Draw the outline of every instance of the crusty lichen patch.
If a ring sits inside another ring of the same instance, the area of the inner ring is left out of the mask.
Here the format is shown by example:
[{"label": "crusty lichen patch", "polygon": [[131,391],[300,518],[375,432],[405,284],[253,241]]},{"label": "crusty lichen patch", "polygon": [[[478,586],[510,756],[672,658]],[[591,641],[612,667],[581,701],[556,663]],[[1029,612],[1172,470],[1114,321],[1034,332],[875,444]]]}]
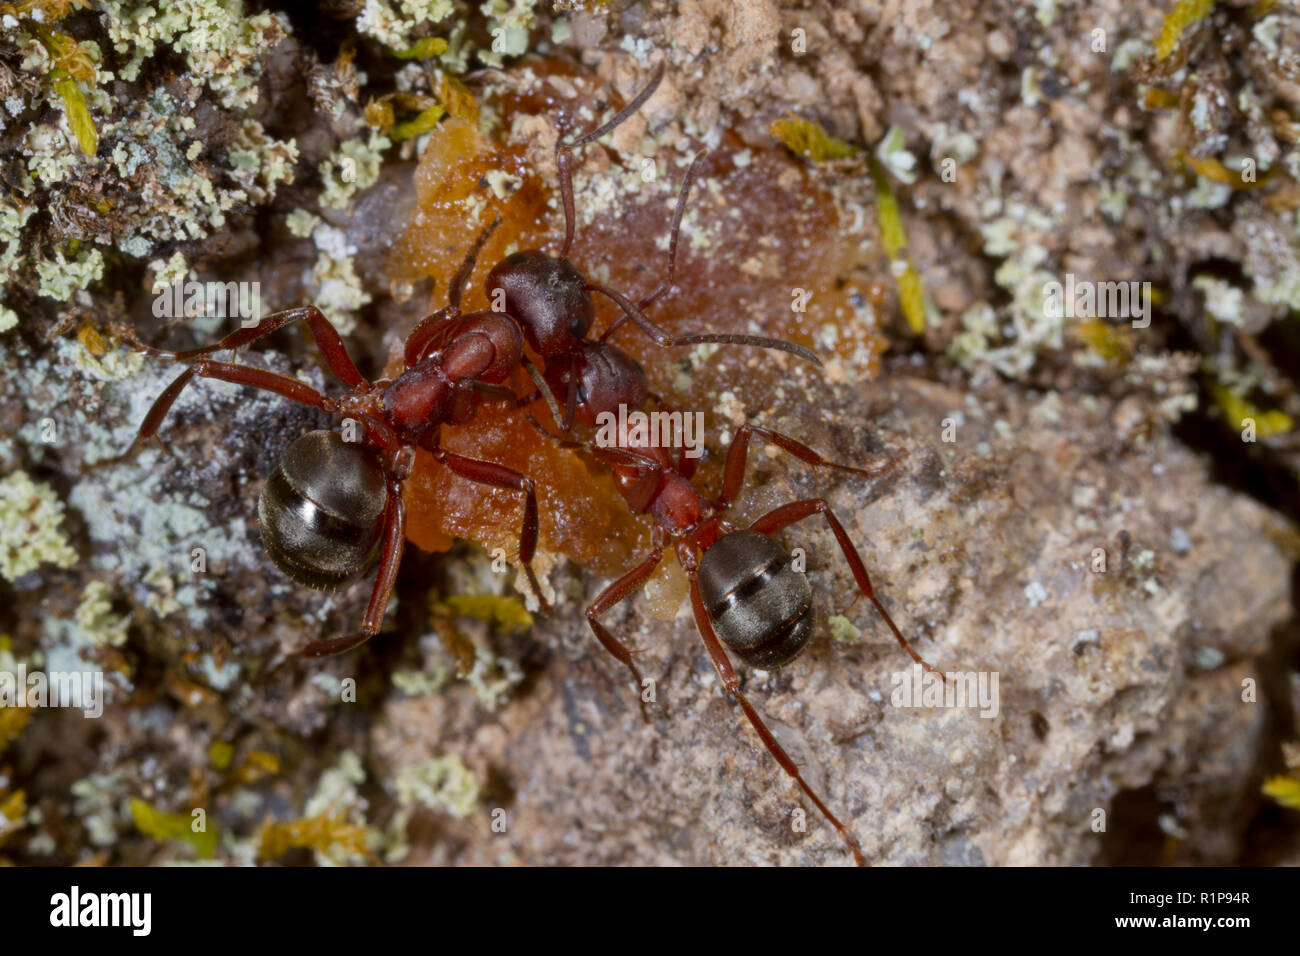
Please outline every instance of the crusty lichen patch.
[{"label": "crusty lichen patch", "polygon": [[49,484],[34,482],[24,471],[18,471],[0,479],[0,575],[11,582],[47,563],[60,568],[70,568],[77,560],[77,556],[61,529],[64,507]]}]

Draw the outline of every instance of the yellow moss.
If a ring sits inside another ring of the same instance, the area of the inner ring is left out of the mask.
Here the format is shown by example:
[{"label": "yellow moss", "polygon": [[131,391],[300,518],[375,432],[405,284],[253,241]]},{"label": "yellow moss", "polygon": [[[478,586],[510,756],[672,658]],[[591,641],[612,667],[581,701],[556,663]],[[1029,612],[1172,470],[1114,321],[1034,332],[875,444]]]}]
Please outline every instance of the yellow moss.
[{"label": "yellow moss", "polygon": [[368,847],[376,835],[372,829],[363,825],[351,824],[336,816],[328,813],[287,822],[265,822],[261,830],[258,855],[261,860],[275,860],[292,849],[305,848],[325,853],[336,846],[349,853],[369,854]]},{"label": "yellow moss", "polygon": [[97,75],[96,65],[73,38],[40,22],[30,21],[25,24],[31,28],[52,59],[53,65],[50,75],[55,89],[62,100],[69,125],[85,156],[96,156],[98,144],[98,134],[78,82],[93,83]]},{"label": "yellow moss", "polygon": [[221,771],[228,769],[232,761],[234,753],[234,747],[230,743],[222,741],[215,741],[209,746],[208,755],[210,762],[214,769]]},{"label": "yellow moss", "polygon": [[1163,60],[1173,53],[1185,31],[1208,16],[1215,4],[1215,0],[1177,0],[1172,11],[1165,17],[1156,46],[1157,60]]},{"label": "yellow moss", "polygon": [[911,329],[918,334],[923,332],[926,324],[924,291],[920,278],[907,254],[907,240],[897,200],[889,183],[887,173],[882,163],[872,155],[868,160],[870,172],[876,192],[877,219],[884,248],[891,261],[904,263],[904,269],[897,279],[901,307]]},{"label": "yellow moss", "polygon": [[17,790],[5,797],[0,797],[0,845],[9,836],[22,826],[24,817],[26,813],[25,792],[21,790]]},{"label": "yellow moss", "polygon": [[479,117],[479,107],[476,99],[466,85],[455,77],[444,74],[439,82],[438,97],[448,115],[465,121],[477,127]]},{"label": "yellow moss", "polygon": [[218,834],[214,826],[209,826],[205,814],[203,818],[203,829],[196,831],[194,827],[198,821],[191,813],[170,813],[157,809],[142,799],[132,798],[130,804],[133,821],[140,832],[159,841],[179,840],[192,845],[199,859],[210,859],[214,857],[218,843]]},{"label": "yellow moss", "polygon": [[1254,420],[1257,438],[1266,439],[1291,432],[1295,426],[1293,419],[1281,410],[1263,410],[1246,399],[1232,392],[1222,385],[1215,384],[1210,387],[1212,396],[1227,420],[1234,427],[1241,427],[1241,423],[1247,419]]},{"label": "yellow moss", "polygon": [[1144,92],[1144,108],[1151,110],[1169,109],[1176,108],[1179,104],[1179,96],[1175,92],[1153,88],[1147,88]]},{"label": "yellow moss", "polygon": [[474,595],[455,595],[447,597],[443,602],[456,616],[467,616],[495,624],[508,630],[522,630],[532,626],[533,618],[519,598],[512,596]]},{"label": "yellow moss", "polygon": [[391,103],[386,99],[377,100],[371,97],[362,111],[364,119],[369,126],[383,130],[392,126],[396,122],[394,109]]},{"label": "yellow moss", "polygon": [[1270,180],[1276,168],[1265,171],[1253,181],[1245,181],[1240,172],[1234,173],[1222,164],[1218,159],[1183,156],[1183,161],[1192,171],[1214,182],[1225,185],[1237,190],[1253,189],[1263,185]]},{"label": "yellow moss", "polygon": [[31,720],[31,710],[23,707],[2,707],[0,711],[0,754],[4,753],[8,746],[18,738]]},{"label": "yellow moss", "polygon": [[410,47],[404,50],[394,50],[393,55],[401,59],[414,59],[425,60],[445,53],[449,47],[448,42],[442,37],[430,37],[420,40]]},{"label": "yellow moss", "polygon": [[280,773],[280,759],[275,755],[264,751],[256,750],[249,754],[248,758],[238,767],[233,772],[233,778],[238,782],[247,784]]},{"label": "yellow moss", "polygon": [[769,126],[771,135],[793,152],[816,161],[823,161],[847,158],[859,152],[853,145],[832,136],[816,123],[788,113],[787,116],[776,120]]},{"label": "yellow moss", "polygon": [[426,109],[411,120],[393,125],[387,134],[390,139],[395,142],[417,137],[433,129],[447,111],[439,104],[434,104]]},{"label": "yellow moss", "polygon": [[1125,335],[1125,330],[1099,319],[1089,319],[1082,322],[1077,326],[1076,333],[1080,339],[1096,353],[1108,361],[1124,363],[1132,356],[1132,344],[1129,337]]},{"label": "yellow moss", "polygon": [[1262,792],[1282,805],[1291,809],[1300,810],[1300,778],[1285,776],[1275,776],[1265,781],[1262,787]]}]

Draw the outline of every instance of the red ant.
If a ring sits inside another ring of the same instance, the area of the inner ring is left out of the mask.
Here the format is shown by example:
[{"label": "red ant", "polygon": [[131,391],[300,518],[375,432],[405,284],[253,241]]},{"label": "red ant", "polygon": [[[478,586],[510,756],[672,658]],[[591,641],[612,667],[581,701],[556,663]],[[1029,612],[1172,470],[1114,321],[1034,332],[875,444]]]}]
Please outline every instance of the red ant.
[{"label": "red ant", "polygon": [[[795,523],[819,513],[827,520],[860,591],[875,607],[902,648],[927,671],[938,673],[913,649],[877,597],[861,557],[829,504],[822,498],[795,501],[776,508],[742,529],[724,517],[743,486],[750,437],[762,438],[808,464],[873,478],[893,470],[896,461],[871,471],[833,463],[791,437],[759,426],[742,425],[731,443],[725,461],[722,493],[710,500],[693,486],[684,451],[675,463],[666,449],[646,441],[602,448],[565,441],[566,447],[584,447],[613,470],[617,486],[634,513],[649,513],[654,522],[650,554],[608,586],[587,606],[586,615],[591,629],[603,646],[630,671],[638,691],[644,686],[631,650],[601,623],[598,617],[629,597],[649,579],[671,544],[689,581],[691,603],[698,631],[727,692],[737,701],[767,749],[841,835],[859,865],[866,865],[858,842],[813,789],[741,691],[740,682],[724,650],[723,644],[748,665],[767,670],[788,664],[807,646],[813,631],[811,589],[805,575],[793,567],[793,557],[770,536]],[[610,409],[580,407],[580,421]],[[615,393],[622,383],[610,382],[605,394]]]},{"label": "red ant", "polygon": [[[630,671],[638,691],[644,686],[632,653],[598,618],[645,584],[671,544],[687,576],[697,628],[725,688],[737,701],[768,750],[842,836],[859,865],[866,865],[859,844],[803,777],[740,690],[738,678],[724,650],[724,644],[749,665],[769,669],[789,663],[806,647],[813,629],[811,590],[805,576],[794,569],[792,556],[770,537],[791,524],[819,513],[825,517],[862,594],[871,601],[903,649],[927,671],[938,673],[915,652],[874,592],[867,569],[841,522],[823,498],[793,501],[761,517],[746,529],[735,527],[724,515],[743,486],[750,437],[761,437],[806,463],[871,478],[893,469],[895,462],[871,471],[833,463],[790,436],[746,424],[739,429],[726,456],[722,494],[710,501],[691,484],[695,461],[681,454],[675,463],[665,449],[648,443],[599,448],[564,440],[565,447],[583,447],[612,468],[620,492],[634,513],[649,513],[654,520],[650,554],[606,588],[589,605],[585,614],[598,641]],[[561,151],[562,192],[565,198],[566,236],[560,259],[548,259],[538,252],[516,254],[525,262],[543,265],[565,290],[566,312],[525,283],[515,286],[495,268],[488,278],[488,289],[505,288],[509,312],[521,321],[531,346],[546,358],[546,386],[566,406],[563,416],[548,402],[557,425],[567,434],[574,422],[591,427],[602,413],[616,413],[619,407],[638,408],[651,396],[643,369],[635,360],[605,340],[629,319],[658,342],[661,334],[642,311],[672,288],[681,218],[691,181],[702,154],[696,156],[683,183],[670,235],[668,277],[651,295],[635,304],[619,294],[585,283],[564,257],[573,239],[572,187],[567,153]],[[596,341],[586,338],[592,315],[588,290],[610,297],[625,313]],[[643,102],[660,79],[657,75],[651,86],[609,124],[561,149],[571,148],[600,136]],[[745,338],[751,343],[805,354],[800,347],[770,339]],[[719,340],[700,336],[691,341]]]},{"label": "red ant", "polygon": [[[312,641],[296,652],[296,656],[325,656],[353,649],[378,634],[395,581],[405,539],[405,507],[401,492],[419,446],[455,473],[477,483],[523,493],[525,508],[518,552],[534,594],[542,594],[531,565],[539,532],[534,480],[498,464],[459,455],[439,447],[441,424],[467,424],[483,400],[515,400],[515,392],[500,385],[523,360],[523,341],[518,324],[505,315],[485,310],[460,316],[457,333],[441,350],[417,349],[399,376],[370,383],[361,375],[333,325],[314,305],[278,312],[211,345],[182,351],[165,351],[141,344],[129,330],[120,330],[128,344],[154,357],[194,362],[159,395],[143,421],[133,446],[154,436],[177,397],[195,377],[212,378],[269,391],[296,402],[353,419],[364,427],[364,442],[350,443],[331,431],[310,431],[291,444],[263,489],[258,511],[263,541],[274,563],[294,580],[313,588],[334,588],[361,574],[378,560],[379,567],[360,631],[342,637]],[[210,360],[208,354],[240,348],[296,321],[305,321],[327,367],[351,391],[341,398],[331,398],[295,379],[254,367]],[[495,221],[477,238],[449,286],[450,310],[457,310],[477,256],[495,225]]]}]

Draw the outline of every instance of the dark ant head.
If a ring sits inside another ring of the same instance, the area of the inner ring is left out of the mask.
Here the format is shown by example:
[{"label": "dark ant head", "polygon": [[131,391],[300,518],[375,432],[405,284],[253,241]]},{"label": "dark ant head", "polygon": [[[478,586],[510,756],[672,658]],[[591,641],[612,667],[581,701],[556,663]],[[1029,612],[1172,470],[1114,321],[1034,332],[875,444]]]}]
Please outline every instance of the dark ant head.
[{"label": "dark ant head", "polygon": [[583,341],[575,351],[548,359],[545,370],[546,383],[562,404],[568,407],[570,390],[575,392],[573,403],[573,422],[589,427],[596,426],[596,416],[602,412],[616,412],[621,404],[631,410],[640,409],[649,397],[644,370],[631,356],[614,346],[598,341]]},{"label": "dark ant head", "polygon": [[583,276],[568,259],[551,257],[538,250],[526,250],[510,255],[491,270],[486,285],[489,301],[497,305],[499,296],[504,294],[504,309],[519,322],[530,345],[538,354],[547,358],[576,350],[580,341],[584,339],[594,319],[594,307]]}]

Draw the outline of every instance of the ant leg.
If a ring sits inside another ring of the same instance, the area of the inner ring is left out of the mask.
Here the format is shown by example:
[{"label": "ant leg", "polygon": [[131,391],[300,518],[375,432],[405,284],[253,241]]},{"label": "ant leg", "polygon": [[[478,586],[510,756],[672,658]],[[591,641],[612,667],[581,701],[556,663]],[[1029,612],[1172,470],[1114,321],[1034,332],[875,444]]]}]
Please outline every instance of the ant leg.
[{"label": "ant leg", "polygon": [[115,327],[115,332],[124,338],[132,348],[156,358],[168,358],[179,361],[194,359],[222,351],[232,351],[268,335],[287,325],[300,321],[305,321],[326,365],[337,378],[350,388],[356,389],[367,384],[348,353],[339,333],[320,310],[313,305],[278,312],[264,318],[255,326],[239,329],[212,345],[181,351],[172,351],[157,349],[142,343],[136,338],[133,331],[123,326]]},{"label": "ant leg", "polygon": [[311,387],[295,379],[251,366],[201,360],[187,368],[161,393],[147,414],[132,444],[123,455],[128,454],[135,445],[154,436],[174,402],[194,377],[205,377],[253,387],[278,394],[293,401],[327,411],[334,411],[334,402]]},{"label": "ant leg", "polygon": [[818,366],[822,364],[819,358],[812,351],[801,345],[773,338],[743,334],[709,333],[681,335],[675,336],[650,321],[639,307],[619,292],[597,284],[590,283],[583,287],[588,291],[597,292],[611,299],[640,330],[659,346],[674,346],[709,343],[742,345],[782,351],[794,354]]},{"label": "ant leg", "polygon": [[[661,543],[656,542],[650,554],[634,568],[606,587],[586,609],[586,617],[593,632],[604,647],[631,672],[639,699],[644,687],[641,675],[633,659],[633,652],[613,635],[598,619],[600,615],[620,603],[645,582],[662,560],[663,548]],[[645,699],[640,699],[642,715],[646,723],[651,722]]]},{"label": "ant leg", "polygon": [[573,242],[575,221],[572,176],[572,160],[571,151],[599,138],[615,128],[638,110],[653,94],[662,80],[665,72],[665,64],[661,63],[648,85],[629,103],[604,124],[564,145],[557,144],[557,154],[562,202],[565,214],[565,239],[559,254],[561,258],[567,257]]},{"label": "ant leg", "polygon": [[439,447],[425,448],[441,463],[457,475],[480,484],[524,493],[524,514],[519,546],[519,556],[531,588],[545,610],[550,610],[550,605],[544,596],[531,564],[539,534],[538,510],[534,481],[530,477],[498,464],[462,456]]},{"label": "ant leg", "polygon": [[697,568],[691,567],[687,571],[690,584],[691,602],[699,633],[726,690],[738,703],[765,746],[789,776],[793,778],[827,820],[833,825],[850,849],[858,866],[866,865],[858,842],[801,775],[798,766],[783,749],[769,730],[757,712],[740,690],[739,680],[716,635],[701,596]]},{"label": "ant leg", "polygon": [[751,530],[770,535],[796,522],[815,514],[822,514],[828,523],[853,574],[861,594],[870,600],[886,623],[901,647],[928,672],[935,674],[946,684],[945,676],[929,664],[913,649],[875,594],[866,568],[856,548],[842,525],[825,499],[811,499],[791,503],[780,507],[757,519],[751,526]]},{"label": "ant leg", "polygon": [[320,657],[340,654],[361,646],[380,632],[389,600],[393,591],[405,543],[405,506],[402,496],[402,482],[391,477],[388,482],[388,505],[386,511],[385,530],[379,567],[360,631],[341,637],[310,642],[295,652],[291,657]]},{"label": "ant leg", "polygon": [[823,467],[858,475],[865,478],[873,478],[888,473],[897,467],[898,459],[892,459],[880,468],[868,470],[831,462],[807,446],[788,436],[762,427],[747,424],[739,427],[728,451],[726,459],[722,494],[715,500],[715,507],[724,508],[732,502],[743,486],[750,435],[758,435],[804,462],[815,467]]},{"label": "ant leg", "polygon": [[621,492],[629,509],[636,515],[647,510],[660,483],[663,467],[657,460],[633,450],[617,446],[611,447],[600,447],[585,443],[564,439],[549,432],[532,416],[528,414],[527,419],[542,436],[567,449],[579,450],[584,449],[607,465],[618,468],[635,470],[635,475],[628,476],[630,482]]}]

